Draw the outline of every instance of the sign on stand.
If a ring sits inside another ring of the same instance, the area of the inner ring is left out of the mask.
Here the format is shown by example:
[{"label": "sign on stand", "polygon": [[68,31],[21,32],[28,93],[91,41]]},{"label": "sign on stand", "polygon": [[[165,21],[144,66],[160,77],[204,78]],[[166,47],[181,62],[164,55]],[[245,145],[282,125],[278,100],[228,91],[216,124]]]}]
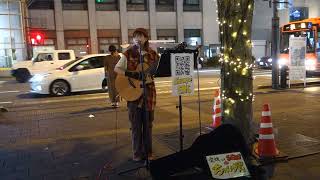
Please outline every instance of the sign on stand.
[{"label": "sign on stand", "polygon": [[171,66],[172,86],[172,94],[175,96],[188,95],[192,95],[194,92],[194,82],[193,78],[194,74],[194,54],[192,53],[174,53],[176,54],[171,54]]},{"label": "sign on stand", "polygon": [[305,65],[306,47],[306,37],[290,37],[289,42],[289,67],[289,89],[290,87],[290,81],[293,80],[299,80],[303,79],[304,81],[304,85],[306,88],[306,69]]},{"label": "sign on stand", "polygon": [[234,153],[230,153],[214,155],[206,156],[207,162],[211,172],[213,178],[218,179],[227,179],[241,177],[246,176],[250,176],[250,174],[247,168],[242,156],[240,152],[232,152]]}]

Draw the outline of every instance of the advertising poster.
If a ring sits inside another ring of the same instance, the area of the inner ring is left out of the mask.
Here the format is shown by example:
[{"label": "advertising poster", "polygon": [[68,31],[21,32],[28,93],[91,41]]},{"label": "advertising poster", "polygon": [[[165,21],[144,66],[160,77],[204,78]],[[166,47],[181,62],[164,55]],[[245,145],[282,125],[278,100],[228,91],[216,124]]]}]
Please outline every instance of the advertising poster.
[{"label": "advertising poster", "polygon": [[175,54],[171,54],[171,66],[172,86],[172,93],[174,96],[187,95],[192,95],[194,92],[194,82],[193,78],[194,74],[194,57],[193,53],[177,53]]},{"label": "advertising poster", "polygon": [[289,63],[290,61],[289,68],[289,79],[292,80],[299,80],[304,79],[305,82],[306,74],[305,60],[306,52],[306,37],[290,37],[289,44],[289,49],[290,47],[289,54]]}]

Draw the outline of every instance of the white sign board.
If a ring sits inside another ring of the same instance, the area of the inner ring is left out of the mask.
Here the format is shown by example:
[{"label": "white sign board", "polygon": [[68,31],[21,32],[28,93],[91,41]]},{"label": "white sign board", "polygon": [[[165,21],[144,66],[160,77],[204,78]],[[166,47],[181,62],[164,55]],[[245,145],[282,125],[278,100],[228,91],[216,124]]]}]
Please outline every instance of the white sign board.
[{"label": "white sign board", "polygon": [[232,152],[234,153],[230,153],[215,155],[206,156],[207,161],[213,178],[218,179],[226,179],[240,177],[246,176],[250,176],[250,174],[246,166],[242,156],[240,152]]},{"label": "white sign board", "polygon": [[305,58],[306,54],[306,37],[290,37],[289,42],[289,49],[290,47],[289,54],[289,63],[290,61],[289,68],[289,79],[291,80],[295,80],[304,79],[305,82],[306,76]]},{"label": "white sign board", "polygon": [[194,54],[192,53],[177,53],[175,54],[171,54],[171,66],[172,86],[172,93],[174,96],[187,95],[192,95],[194,92],[194,82],[193,77],[194,73]]}]

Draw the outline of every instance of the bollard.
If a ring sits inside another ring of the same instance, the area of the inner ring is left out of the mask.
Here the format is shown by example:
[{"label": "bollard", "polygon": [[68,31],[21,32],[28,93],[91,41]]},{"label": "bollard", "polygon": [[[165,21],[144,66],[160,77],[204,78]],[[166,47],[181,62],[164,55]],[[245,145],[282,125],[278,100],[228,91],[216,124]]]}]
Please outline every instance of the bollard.
[{"label": "bollard", "polygon": [[289,77],[289,70],[288,66],[283,66],[280,70],[280,87],[283,88],[287,88],[288,86],[287,82]]}]

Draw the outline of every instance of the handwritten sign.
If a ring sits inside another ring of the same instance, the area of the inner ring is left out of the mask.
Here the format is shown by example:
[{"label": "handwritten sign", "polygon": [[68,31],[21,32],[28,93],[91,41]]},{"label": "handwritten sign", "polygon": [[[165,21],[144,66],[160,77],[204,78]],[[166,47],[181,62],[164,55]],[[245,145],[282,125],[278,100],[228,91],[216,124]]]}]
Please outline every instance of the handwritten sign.
[{"label": "handwritten sign", "polygon": [[289,78],[290,80],[294,80],[305,79],[306,77],[305,57],[306,55],[306,37],[290,37],[289,42],[289,48],[290,46],[289,55],[289,62],[290,60],[289,69]]},{"label": "handwritten sign", "polygon": [[246,176],[250,176],[250,174],[247,168],[240,152],[233,152],[235,153],[231,153],[223,154],[206,156],[207,161],[213,178],[220,179],[226,179],[240,177]]},{"label": "handwritten sign", "polygon": [[194,64],[193,60],[194,58],[192,53],[177,53],[175,54],[171,54],[171,61],[172,89],[172,93],[174,96],[187,95],[192,95],[194,92],[194,85],[193,76],[194,72],[193,65]]}]

